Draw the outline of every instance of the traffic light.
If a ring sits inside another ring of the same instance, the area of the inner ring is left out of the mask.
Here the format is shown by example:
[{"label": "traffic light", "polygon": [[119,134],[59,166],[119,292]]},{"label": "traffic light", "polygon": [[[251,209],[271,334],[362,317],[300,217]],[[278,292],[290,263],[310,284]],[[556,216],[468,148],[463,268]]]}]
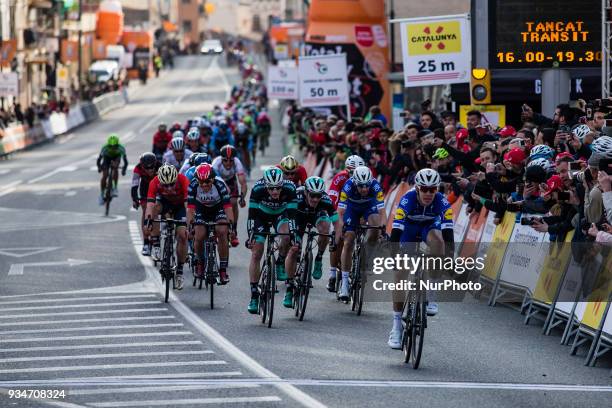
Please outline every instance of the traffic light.
[{"label": "traffic light", "polygon": [[490,72],[488,69],[478,68],[473,68],[471,72],[470,92],[471,104],[474,105],[491,104],[491,81]]}]

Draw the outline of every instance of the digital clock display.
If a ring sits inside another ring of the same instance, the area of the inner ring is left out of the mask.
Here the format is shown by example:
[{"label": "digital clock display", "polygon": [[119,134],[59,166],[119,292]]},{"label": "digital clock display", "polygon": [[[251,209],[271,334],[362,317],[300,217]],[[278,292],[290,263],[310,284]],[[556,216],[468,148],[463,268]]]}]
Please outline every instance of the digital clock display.
[{"label": "digital clock display", "polygon": [[601,0],[495,0],[490,2],[490,67],[510,69],[523,68],[550,68],[554,67],[573,68],[600,67],[602,59],[601,34]]}]

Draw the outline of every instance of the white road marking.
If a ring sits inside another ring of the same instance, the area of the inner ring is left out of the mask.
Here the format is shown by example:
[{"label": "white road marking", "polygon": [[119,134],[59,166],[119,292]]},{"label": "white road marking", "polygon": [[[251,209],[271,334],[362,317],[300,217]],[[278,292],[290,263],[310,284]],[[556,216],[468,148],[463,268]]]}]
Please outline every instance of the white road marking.
[{"label": "white road marking", "polygon": [[254,397],[226,397],[210,398],[188,399],[158,400],[141,401],[111,402],[98,402],[88,403],[90,406],[103,408],[126,407],[140,407],[161,406],[165,406],[209,404],[243,403],[274,402],[282,401],[279,397],[273,396]]},{"label": "white road marking", "polygon": [[0,308],[0,310],[4,312],[9,311],[43,310],[55,309],[76,308],[105,307],[110,306],[145,305],[158,304],[162,303],[158,300],[152,300],[150,301],[119,302],[107,303],[76,304],[53,305],[53,306],[45,305],[47,306],[35,306],[19,308]]},{"label": "white road marking", "polygon": [[49,299],[40,299],[28,300],[22,299],[14,301],[0,302],[0,306],[4,305],[13,304],[38,303],[66,302],[71,301],[81,301],[85,300],[89,301],[96,300],[123,299],[146,298],[157,297],[157,294],[132,294],[128,295],[104,296],[76,297],[69,297]]},{"label": "white road marking", "polygon": [[85,345],[48,346],[0,349],[0,352],[20,352],[43,351],[77,350],[90,349],[99,349],[106,348],[119,349],[131,347],[154,347],[161,346],[159,347],[186,345],[197,345],[204,344],[200,341],[174,341],[170,342],[150,342],[128,343],[101,344]]},{"label": "white road marking", "polygon": [[78,266],[87,264],[92,263],[91,261],[74,259],[68,258],[67,261],[47,262],[25,263],[11,264],[8,275],[23,275],[24,268],[28,266],[30,267],[35,266],[61,266],[65,265],[70,267],[74,266]]},{"label": "white road marking", "polygon": [[133,139],[136,135],[133,131],[129,131],[126,135],[122,137],[122,143],[125,144]]},{"label": "white road marking", "polygon": [[102,326],[73,327],[65,328],[45,329],[23,330],[0,331],[0,336],[5,335],[28,334],[42,333],[63,332],[85,331],[108,330],[128,329],[145,328],[175,327],[180,327],[185,325],[182,323],[163,323],[159,324],[148,324],[126,325]]},{"label": "white road marking", "polygon": [[78,323],[98,322],[109,321],[113,322],[122,321],[149,320],[174,319],[174,316],[168,315],[170,316],[153,316],[149,317],[145,316],[125,317],[121,318],[110,318],[88,319],[76,319],[58,320],[48,321],[50,320],[40,321],[15,322],[9,323],[0,323],[0,327],[13,326],[38,325],[56,325]]},{"label": "white road marking", "polygon": [[0,175],[4,175],[10,173],[11,171],[11,169],[1,169],[0,171]]},{"label": "white road marking", "polygon": [[73,165],[66,165],[68,166],[63,166],[55,169],[38,177],[32,179],[27,182],[27,184],[33,184],[51,177],[61,172],[70,172],[75,171],[77,170],[77,166]]},{"label": "white road marking", "polygon": [[127,333],[104,335],[94,335],[72,336],[46,337],[33,337],[27,338],[5,339],[1,340],[4,343],[37,342],[42,341],[50,341],[48,342],[57,341],[80,340],[115,338],[138,337],[154,337],[177,336],[193,335],[190,331],[175,331],[173,332],[162,332],[158,333],[154,332],[140,333]]},{"label": "white road marking", "polygon": [[2,196],[7,195],[15,191],[17,186],[22,183],[22,180],[17,180],[15,181],[2,186],[0,186],[0,197]]},{"label": "white road marking", "polygon": [[96,354],[80,355],[45,356],[10,358],[0,359],[0,363],[30,362],[31,361],[48,361],[73,360],[107,358],[120,358],[137,357],[164,356],[179,355],[177,356],[191,355],[214,354],[214,352],[210,350],[196,350],[194,351],[189,350],[185,351],[157,351],[149,352],[127,353]]},{"label": "white road marking", "polygon": [[76,191],[72,190],[68,191],[64,194],[67,197],[71,197],[76,195],[77,193]]},{"label": "white road marking", "polygon": [[167,367],[197,366],[220,365],[224,365],[228,362],[221,360],[204,360],[200,361],[192,361],[172,362],[166,361],[162,363],[157,362],[151,363],[110,364],[96,365],[64,366],[40,367],[9,369],[0,370],[0,373],[8,374],[21,373],[35,373],[61,371],[73,371],[106,370],[115,369],[138,368],[160,368],[160,366]]},{"label": "white road marking", "polygon": [[11,257],[20,258],[33,255],[60,249],[62,247],[19,247],[15,248],[0,248],[0,254]]},{"label": "white road marking", "polygon": [[[58,383],[65,385],[70,382],[77,382],[81,384],[100,384],[105,385],[106,380],[118,380],[122,382],[131,379],[143,379],[163,379],[182,378],[182,379],[219,377],[240,376],[244,374],[239,371],[228,371],[224,372],[200,372],[178,373],[153,374],[114,376],[75,377],[69,378],[57,378],[53,380],[36,380],[35,383],[40,384]],[[12,382],[8,381],[0,381],[0,386],[7,384],[16,383],[20,384],[22,381],[16,381]],[[34,383],[34,381],[27,381],[28,385]]]},{"label": "white road marking", "polygon": [[107,388],[101,389],[78,389],[70,391],[70,395],[94,395],[115,394],[138,393],[163,392],[176,391],[199,390],[209,390],[235,388],[258,388],[260,385],[252,384],[214,384],[216,385],[200,386],[202,385],[172,386],[138,387]]},{"label": "white road marking", "polygon": [[144,312],[165,312],[169,309],[165,308],[138,308],[134,309],[123,309],[117,310],[95,311],[64,312],[54,313],[32,314],[4,315],[0,315],[0,319],[12,319],[31,318],[36,317],[59,316],[79,315],[102,314],[114,314],[121,313]]}]

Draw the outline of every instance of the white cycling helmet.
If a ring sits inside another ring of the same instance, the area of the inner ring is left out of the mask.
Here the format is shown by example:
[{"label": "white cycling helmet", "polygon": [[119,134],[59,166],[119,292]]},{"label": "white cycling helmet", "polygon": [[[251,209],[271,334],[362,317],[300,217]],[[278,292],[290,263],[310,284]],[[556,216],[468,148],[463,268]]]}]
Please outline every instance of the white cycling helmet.
[{"label": "white cycling helmet", "polygon": [[263,178],[264,182],[267,187],[275,187],[282,186],[284,181],[283,178],[283,174],[282,170],[276,167],[270,167],[265,170],[263,174]]},{"label": "white cycling helmet", "polygon": [[183,138],[183,132],[181,130],[177,130],[173,132],[172,137],[174,139],[179,138]]},{"label": "white cycling helmet", "polygon": [[437,187],[441,184],[441,179],[439,173],[435,170],[429,168],[425,168],[418,171],[415,177],[415,184],[420,187]]},{"label": "white cycling helmet", "polygon": [[604,158],[612,158],[612,137],[608,136],[601,136],[595,140],[591,145],[592,151],[598,154]]},{"label": "white cycling helmet", "polygon": [[185,144],[183,139],[182,137],[180,138],[173,138],[171,142],[171,144],[172,150],[179,151],[180,151],[184,150],[185,146]]},{"label": "white cycling helmet", "polygon": [[322,177],[312,176],[306,179],[305,184],[305,188],[307,192],[312,193],[323,193],[325,190],[325,183]]},{"label": "white cycling helmet", "polygon": [[199,140],[200,136],[200,133],[198,128],[196,127],[192,127],[189,131],[187,135],[187,139],[192,141],[196,141]]},{"label": "white cycling helmet", "polygon": [[369,184],[372,180],[373,179],[371,171],[367,166],[360,166],[356,167],[353,173],[352,178],[357,184]]},{"label": "white cycling helmet", "polygon": [[163,164],[158,170],[157,175],[159,180],[161,184],[168,185],[174,184],[178,177],[178,173],[177,169],[173,166],[169,164]]},{"label": "white cycling helmet", "polygon": [[583,141],[585,136],[591,132],[591,130],[587,125],[583,124],[576,126],[572,131],[572,132],[581,142]]},{"label": "white cycling helmet", "polygon": [[534,166],[538,166],[544,169],[547,174],[552,172],[553,170],[554,172],[554,166],[548,159],[541,157],[543,158],[537,158],[530,161],[528,163],[526,167],[528,168]]},{"label": "white cycling helmet", "polygon": [[247,125],[241,122],[237,124],[237,133],[242,134],[246,132],[247,130]]},{"label": "white cycling helmet", "polygon": [[531,149],[529,157],[532,159],[541,158],[550,158],[554,157],[555,152],[552,148],[547,145],[543,144],[539,145],[536,145]]},{"label": "white cycling helmet", "polygon": [[350,171],[354,170],[358,167],[361,166],[365,166],[365,162],[360,156],[356,155],[351,155],[346,159],[345,164],[346,169]]}]

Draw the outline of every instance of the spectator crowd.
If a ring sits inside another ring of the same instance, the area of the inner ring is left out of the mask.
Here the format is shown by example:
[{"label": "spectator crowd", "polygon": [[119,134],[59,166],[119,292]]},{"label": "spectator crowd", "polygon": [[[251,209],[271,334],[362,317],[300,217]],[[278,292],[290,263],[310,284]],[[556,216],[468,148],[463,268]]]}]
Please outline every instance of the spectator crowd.
[{"label": "spectator crowd", "polygon": [[400,182],[412,183],[415,173],[422,168],[434,168],[440,173],[443,183],[442,189],[451,203],[462,195],[468,212],[475,215],[484,207],[495,213],[495,223],[500,223],[506,211],[517,213],[517,217],[526,218],[535,230],[549,233],[551,241],[563,241],[569,232],[574,230],[573,241],[596,241],[612,245],[612,127],[606,127],[606,118],[612,111],[612,100],[597,100],[590,103],[582,102],[576,107],[560,103],[550,118],[523,104],[520,126],[496,127],[487,122],[479,110],[467,112],[466,123],[459,123],[454,112],[433,113],[426,102],[421,113],[403,112],[406,124],[400,131],[391,130],[379,107],[373,106],[366,117],[348,122],[334,115],[320,115],[311,110],[292,105],[288,109],[290,136],[304,153],[311,152],[317,154],[317,164],[323,159],[331,160],[332,173],[341,171],[348,155],[357,154],[363,158],[387,192]]}]

